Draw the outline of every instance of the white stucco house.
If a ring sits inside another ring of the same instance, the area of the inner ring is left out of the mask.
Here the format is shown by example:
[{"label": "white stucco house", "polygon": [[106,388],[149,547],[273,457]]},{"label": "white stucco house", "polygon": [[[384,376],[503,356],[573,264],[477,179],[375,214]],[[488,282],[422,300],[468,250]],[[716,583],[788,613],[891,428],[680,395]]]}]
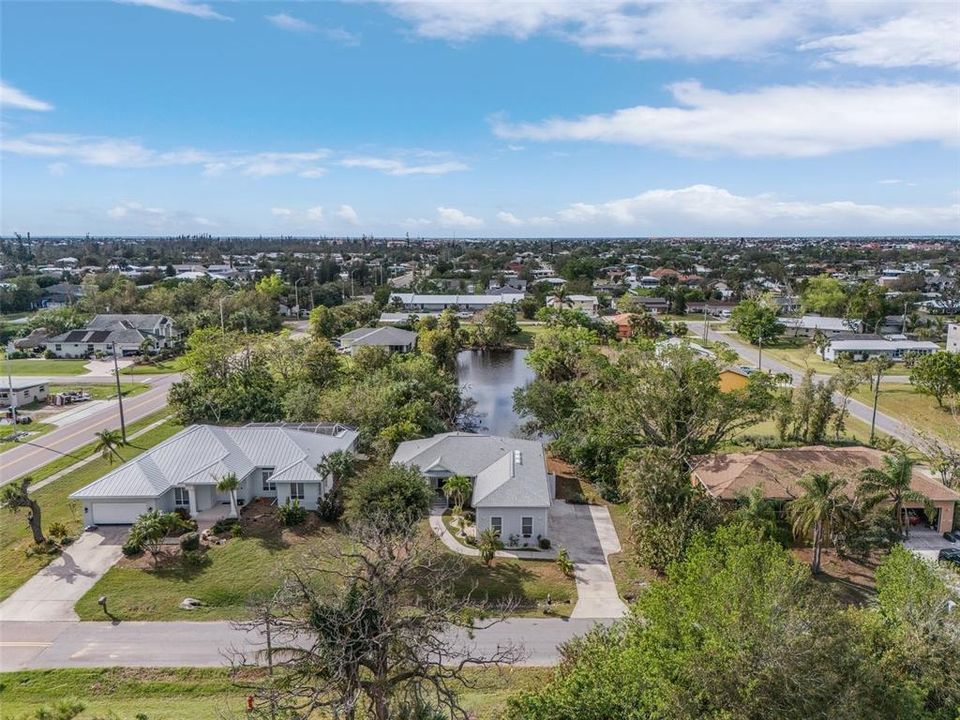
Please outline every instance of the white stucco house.
[{"label": "white stucco house", "polygon": [[548,511],[555,494],[555,476],[548,472],[542,443],[534,441],[469,433],[451,432],[424,439],[403,442],[398,447],[391,462],[419,469],[439,498],[443,498],[442,487],[448,476],[459,475],[469,477],[474,485],[469,505],[476,511],[476,530],[495,529],[505,543],[515,538],[517,545],[536,544],[539,537],[549,537]]},{"label": "white stucco house", "polygon": [[112,354],[115,346],[119,355],[135,355],[141,353],[141,344],[147,339],[151,340],[153,352],[172,347],[180,337],[170,317],[160,314],[97,314],[83,329],[71,330],[47,339],[44,344],[47,350],[61,358],[85,358],[97,353]]},{"label": "white stucco house", "polygon": [[216,491],[216,483],[225,475],[233,472],[241,482],[237,494],[238,504],[246,504],[258,497],[275,498],[279,505],[296,498],[306,509],[315,509],[318,503],[332,488],[332,478],[318,474],[317,467],[327,455],[339,450],[354,451],[358,434],[355,430],[332,424],[298,425],[275,423],[232,427],[193,425],[68,496],[82,504],[85,525],[132,524],[140,514],[153,510],[172,511],[177,508],[187,509],[192,516],[225,517],[232,513],[229,493]]},{"label": "white stucco house", "polygon": [[36,402],[42,402],[47,401],[50,381],[46,378],[34,377],[12,377],[8,376],[0,381],[0,407],[6,407],[10,406],[21,407]]},{"label": "white stucco house", "polygon": [[587,295],[571,294],[562,299],[555,296],[548,296],[546,300],[546,307],[554,309],[568,309],[581,311],[591,317],[597,316],[599,305],[599,299],[595,296]]},{"label": "white stucco house", "polygon": [[382,347],[392,353],[401,352],[410,352],[414,349],[418,335],[414,332],[392,327],[385,327],[371,328],[367,327],[354,330],[343,335],[338,338],[339,346],[352,355],[359,347]]},{"label": "white stucco house", "polygon": [[832,362],[837,360],[842,354],[847,354],[855,361],[864,361],[877,356],[885,356],[892,361],[902,361],[910,353],[924,355],[939,351],[940,347],[935,343],[927,341],[876,339],[846,339],[842,340],[831,340],[823,350],[822,356],[824,360]]}]

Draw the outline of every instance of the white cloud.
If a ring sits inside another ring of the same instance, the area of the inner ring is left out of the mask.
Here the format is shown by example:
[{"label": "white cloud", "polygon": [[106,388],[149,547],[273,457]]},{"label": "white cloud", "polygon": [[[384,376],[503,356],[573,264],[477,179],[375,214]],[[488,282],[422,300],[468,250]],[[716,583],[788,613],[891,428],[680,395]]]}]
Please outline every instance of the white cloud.
[{"label": "white cloud", "polygon": [[320,30],[321,35],[328,40],[349,47],[354,47],[360,45],[361,37],[359,34],[351,32],[341,27],[325,28]]},{"label": "white cloud", "polygon": [[179,211],[169,211],[162,208],[146,206],[138,202],[129,201],[121,203],[106,210],[106,216],[123,227],[125,232],[142,232],[146,230],[162,233],[183,232],[199,228],[215,227],[216,223],[207,218],[189,212]]},{"label": "white cloud", "polygon": [[233,19],[217,12],[208,3],[197,3],[186,0],[115,0],[123,4],[139,5],[184,14],[204,19],[212,19],[228,21]]},{"label": "white cloud", "polygon": [[[652,234],[690,233],[701,230],[713,234],[734,234],[745,231],[760,234],[796,232],[804,234],[878,231],[901,232],[930,231],[955,227],[960,217],[960,205],[933,207],[896,207],[854,203],[850,201],[814,202],[780,199],[770,194],[749,196],[737,195],[724,188],[702,184],[676,189],[655,189],[633,196],[600,203],[576,202],[556,213],[552,220],[565,226],[578,227],[588,225],[600,232],[607,228],[632,230]],[[530,225],[540,218],[521,222]]]},{"label": "white cloud", "polygon": [[895,178],[891,178],[889,179],[883,179],[878,181],[878,184],[889,185],[899,184],[902,183],[902,180]]},{"label": "white cloud", "polygon": [[474,228],[480,227],[484,225],[483,219],[467,215],[462,211],[456,208],[450,208],[441,206],[436,209],[438,218],[437,223],[442,226],[449,227]]},{"label": "white cloud", "polygon": [[321,221],[323,218],[323,206],[315,206],[307,209],[306,214],[307,219],[313,221]]},{"label": "white cloud", "polygon": [[319,178],[325,176],[327,173],[327,169],[322,167],[310,167],[298,173],[299,176],[305,178]]},{"label": "white cloud", "polygon": [[33,97],[0,80],[0,109],[10,108],[37,111],[48,111],[53,110],[54,106],[47,102]]},{"label": "white cloud", "polygon": [[275,216],[290,216],[293,212],[290,208],[274,207],[271,210],[271,214]]},{"label": "white cloud", "polygon": [[359,225],[359,219],[358,215],[352,206],[342,203],[336,213],[337,217],[351,225]]},{"label": "white cloud", "polygon": [[65,175],[69,167],[67,163],[59,162],[55,162],[48,165],[47,168],[50,174],[56,177],[61,177]]},{"label": "white cloud", "polygon": [[832,87],[814,85],[769,87],[734,94],[705,88],[693,80],[668,86],[677,104],[670,107],[636,106],[605,114],[588,115],[572,119],[551,119],[540,122],[512,124],[496,116],[493,120],[493,131],[502,138],[543,141],[586,140],[662,147],[685,154],[728,153],[749,156],[815,156],[856,149],[919,141],[956,143],[960,137],[956,120],[958,86],[927,83]]},{"label": "white cloud", "polygon": [[623,51],[642,58],[658,57],[712,58],[753,56],[765,52],[774,44],[794,35],[804,9],[798,3],[772,2],[719,3],[708,0],[691,0],[667,3],[650,0],[541,0],[537,2],[517,2],[513,0],[487,0],[483,2],[447,2],[432,0],[387,0],[385,4],[392,13],[410,22],[418,36],[462,42],[489,35],[502,35],[520,40],[542,33],[550,34],[589,49]]},{"label": "white cloud", "polygon": [[505,211],[501,211],[497,213],[497,217],[500,221],[513,226],[518,226],[526,224],[524,220],[521,219],[512,213]]},{"label": "white cloud", "polygon": [[378,157],[360,156],[344,158],[340,163],[343,167],[354,168],[363,168],[377,170],[389,175],[400,176],[420,174],[433,175],[441,175],[453,172],[466,170],[470,168],[463,162],[452,160],[433,162],[427,162],[416,164],[408,164],[402,160]]},{"label": "white cloud", "polygon": [[954,2],[916,4],[909,13],[881,21],[877,24],[847,33],[836,34],[800,44],[799,50],[826,50],[825,57],[831,62],[876,67],[951,66],[960,63],[960,14]]},{"label": "white cloud", "polygon": [[265,16],[268,21],[275,26],[284,30],[296,32],[313,32],[318,28],[313,24],[309,22],[295,17],[286,13],[282,12],[277,14]]}]

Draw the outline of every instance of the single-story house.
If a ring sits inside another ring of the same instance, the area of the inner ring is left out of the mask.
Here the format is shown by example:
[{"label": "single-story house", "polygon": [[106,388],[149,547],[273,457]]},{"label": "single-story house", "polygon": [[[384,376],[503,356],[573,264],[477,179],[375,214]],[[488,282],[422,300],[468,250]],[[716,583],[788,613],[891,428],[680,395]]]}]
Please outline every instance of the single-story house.
[{"label": "single-story house", "polygon": [[42,297],[40,303],[43,308],[57,308],[72,305],[83,295],[83,287],[80,285],[60,282],[44,288]]},{"label": "single-story house", "polygon": [[371,328],[367,327],[354,330],[343,335],[338,338],[340,346],[352,354],[360,347],[384,347],[392,353],[399,352],[403,353],[413,351],[418,335],[414,332],[392,327],[385,327]]},{"label": "single-story house", "polygon": [[84,328],[70,331],[48,338],[44,344],[47,350],[62,358],[79,358],[88,357],[96,353],[112,354],[115,345],[120,355],[135,355],[140,353],[142,343],[147,339],[151,339],[153,352],[171,347],[180,338],[170,317],[159,314],[98,314]]},{"label": "single-story house", "polygon": [[588,295],[570,294],[563,300],[555,296],[548,296],[546,300],[546,306],[550,308],[578,310],[583,312],[589,316],[596,317],[599,305],[599,299],[595,296]]},{"label": "single-story house", "polygon": [[[880,468],[885,453],[874,448],[862,447],[831,448],[824,446],[809,446],[797,448],[711,455],[696,458],[692,472],[692,483],[701,485],[711,497],[730,502],[760,486],[766,499],[786,502],[799,497],[803,491],[796,482],[809,473],[831,473],[836,477],[849,478],[847,493],[852,496],[856,487],[856,478],[863,469]],[[935,509],[935,516],[927,519],[942,532],[952,530],[955,503],[960,501],[960,493],[948,488],[920,469],[914,468],[911,483],[912,489],[927,497]],[[907,503],[907,509],[922,510],[922,504]]]},{"label": "single-story house", "polygon": [[406,312],[441,311],[447,308],[456,308],[462,311],[479,311],[499,303],[511,304],[520,301],[525,297],[524,293],[515,292],[491,295],[447,294],[439,294],[395,293],[391,295],[391,303],[399,303]]},{"label": "single-story house", "polygon": [[306,509],[316,509],[318,502],[332,489],[332,479],[319,473],[317,468],[327,455],[339,450],[354,451],[358,432],[336,424],[296,425],[267,423],[236,427],[193,425],[73,493],[69,497],[82,503],[84,524],[132,524],[140,514],[153,510],[172,511],[177,508],[187,509],[193,517],[206,511],[223,518],[232,512],[229,493],[217,491],[216,484],[224,476],[232,472],[241,481],[236,497],[241,505],[258,497],[275,498],[279,505],[296,498]]},{"label": "single-story house", "polygon": [[470,505],[476,513],[476,527],[478,532],[488,529],[496,530],[505,542],[514,537],[519,545],[536,543],[539,537],[549,537],[548,511],[555,494],[555,476],[548,472],[542,444],[535,441],[458,432],[451,432],[424,439],[403,442],[398,447],[391,462],[419,469],[439,498],[443,499],[443,485],[446,479],[454,475],[469,477],[473,484]]},{"label": "single-story house", "polygon": [[[45,402],[48,396],[49,386],[49,379],[36,377],[9,377],[0,381],[0,407],[8,407],[12,405],[19,407],[35,402]],[[11,395],[14,400],[11,404]]]},{"label": "single-story house", "polygon": [[849,354],[854,361],[862,361],[877,356],[883,355],[893,361],[903,360],[908,353],[929,354],[941,349],[936,343],[926,341],[875,339],[870,340],[848,339],[830,341],[823,350],[823,359],[829,361],[835,361],[843,354]]},{"label": "single-story house", "polygon": [[862,331],[862,321],[844,318],[810,315],[805,315],[799,318],[781,317],[777,320],[785,326],[787,334],[803,337],[813,337],[818,331],[828,337],[840,334],[856,333]]}]

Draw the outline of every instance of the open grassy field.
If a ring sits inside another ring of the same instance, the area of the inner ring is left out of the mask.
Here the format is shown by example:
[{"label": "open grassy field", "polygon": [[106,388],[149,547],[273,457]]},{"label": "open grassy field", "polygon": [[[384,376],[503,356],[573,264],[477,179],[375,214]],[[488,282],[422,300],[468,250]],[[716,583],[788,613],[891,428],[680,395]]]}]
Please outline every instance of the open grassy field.
[{"label": "open grassy field", "polygon": [[[882,383],[878,401],[878,410],[899,420],[909,427],[922,432],[938,436],[956,447],[960,447],[960,419],[954,418],[949,409],[938,407],[935,398],[916,391],[912,385],[904,383]],[[856,392],[854,397],[872,407],[873,397],[870,388],[863,386]]]},{"label": "open grassy field", "polygon": [[29,435],[25,437],[17,437],[17,441],[32,441],[50,431],[56,428],[56,425],[47,423],[34,422],[26,425],[18,424],[16,428],[11,424],[7,424],[0,426],[0,447],[4,450],[9,449],[13,444],[16,433],[21,432],[29,432]]},{"label": "open grassy field", "polygon": [[[6,515],[0,525],[0,600],[8,596],[35,573],[54,559],[56,555],[30,554],[32,542],[24,510],[17,515]],[[105,460],[99,458],[32,493],[41,507],[43,525],[45,529],[55,522],[64,522],[74,535],[83,526],[82,511],[77,503],[69,501],[67,495],[100,477],[113,467]],[[120,448],[119,452],[126,461],[177,432],[182,427],[170,421],[131,441],[130,445]],[[32,474],[35,483],[40,481],[92,454],[92,443],[75,452],[72,456],[60,458]],[[139,420],[127,427],[129,434],[162,418],[162,412]]]},{"label": "open grassy field", "polygon": [[[103,616],[96,599],[103,594],[110,595],[112,613],[124,620],[215,620],[243,618],[249,614],[249,601],[273,594],[288,567],[302,567],[306,561],[323,563],[328,554],[325,549],[342,546],[349,541],[333,525],[321,522],[314,516],[301,528],[285,529],[261,515],[257,522],[247,520],[253,516],[249,510],[244,517],[244,537],[228,539],[223,545],[210,547],[206,553],[208,562],[200,567],[185,567],[177,557],[171,557],[155,569],[148,558],[119,561],[77,604],[76,610],[82,619],[101,620]],[[549,595],[556,605],[557,614],[568,615],[576,600],[575,582],[563,575],[552,561],[496,559],[487,567],[476,557],[452,556],[464,572],[457,586],[463,594],[494,603],[512,598],[519,603],[518,614],[542,614],[537,605]],[[187,596],[199,599],[205,606],[186,615],[177,605]],[[424,521],[424,534],[429,533]]]},{"label": "open grassy field", "polygon": [[[221,720],[225,717],[239,717],[244,712],[247,692],[233,685],[225,668],[110,668],[106,669],[67,669],[0,673],[0,719],[11,720],[33,712],[60,699],[73,699],[83,703],[86,708],[76,720],[85,720],[113,713],[121,720],[129,720],[141,712],[150,720]],[[464,688],[461,695],[464,706],[475,720],[495,720],[505,710],[507,698],[518,692],[540,688],[553,677],[553,670],[545,668],[506,668],[502,671],[495,669],[477,669],[469,671],[469,679],[476,687]]]},{"label": "open grassy field", "polygon": [[[838,366],[834,363],[825,361],[817,353],[814,347],[806,340],[802,338],[780,338],[777,342],[770,345],[764,345],[763,350],[764,355],[771,357],[789,366],[802,370],[811,369],[820,374],[832,375],[838,373]],[[909,375],[909,369],[902,364],[897,364],[887,372],[891,375]]]},{"label": "open grassy field", "polygon": [[52,359],[33,358],[29,359],[4,360],[2,364],[3,373],[9,373],[14,376],[44,376],[67,375],[80,375],[87,372],[85,365],[89,362],[85,360],[63,359]]}]

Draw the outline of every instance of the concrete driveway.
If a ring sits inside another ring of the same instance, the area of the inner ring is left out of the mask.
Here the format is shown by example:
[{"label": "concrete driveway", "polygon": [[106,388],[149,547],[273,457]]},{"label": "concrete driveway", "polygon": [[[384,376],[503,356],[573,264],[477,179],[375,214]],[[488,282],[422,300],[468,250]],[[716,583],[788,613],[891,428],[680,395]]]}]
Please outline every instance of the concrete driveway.
[{"label": "concrete driveway", "polygon": [[938,553],[941,549],[960,549],[960,544],[944,539],[940,533],[933,530],[915,528],[910,530],[910,535],[903,543],[904,547],[927,559],[936,560]]},{"label": "concrete driveway", "polygon": [[55,560],[39,572],[0,604],[0,622],[35,621],[75,621],[79,620],[73,608],[76,603],[122,555],[121,546],[128,531],[127,527],[112,527],[84,533]]},{"label": "concrete driveway", "polygon": [[620,598],[606,556],[621,551],[621,545],[608,511],[605,507],[590,505],[577,505],[555,500],[549,512],[550,535],[554,545],[565,547],[574,563],[575,580],[578,594],[578,600],[570,618],[583,619],[591,618],[602,619],[618,618],[626,614],[627,608]]}]

